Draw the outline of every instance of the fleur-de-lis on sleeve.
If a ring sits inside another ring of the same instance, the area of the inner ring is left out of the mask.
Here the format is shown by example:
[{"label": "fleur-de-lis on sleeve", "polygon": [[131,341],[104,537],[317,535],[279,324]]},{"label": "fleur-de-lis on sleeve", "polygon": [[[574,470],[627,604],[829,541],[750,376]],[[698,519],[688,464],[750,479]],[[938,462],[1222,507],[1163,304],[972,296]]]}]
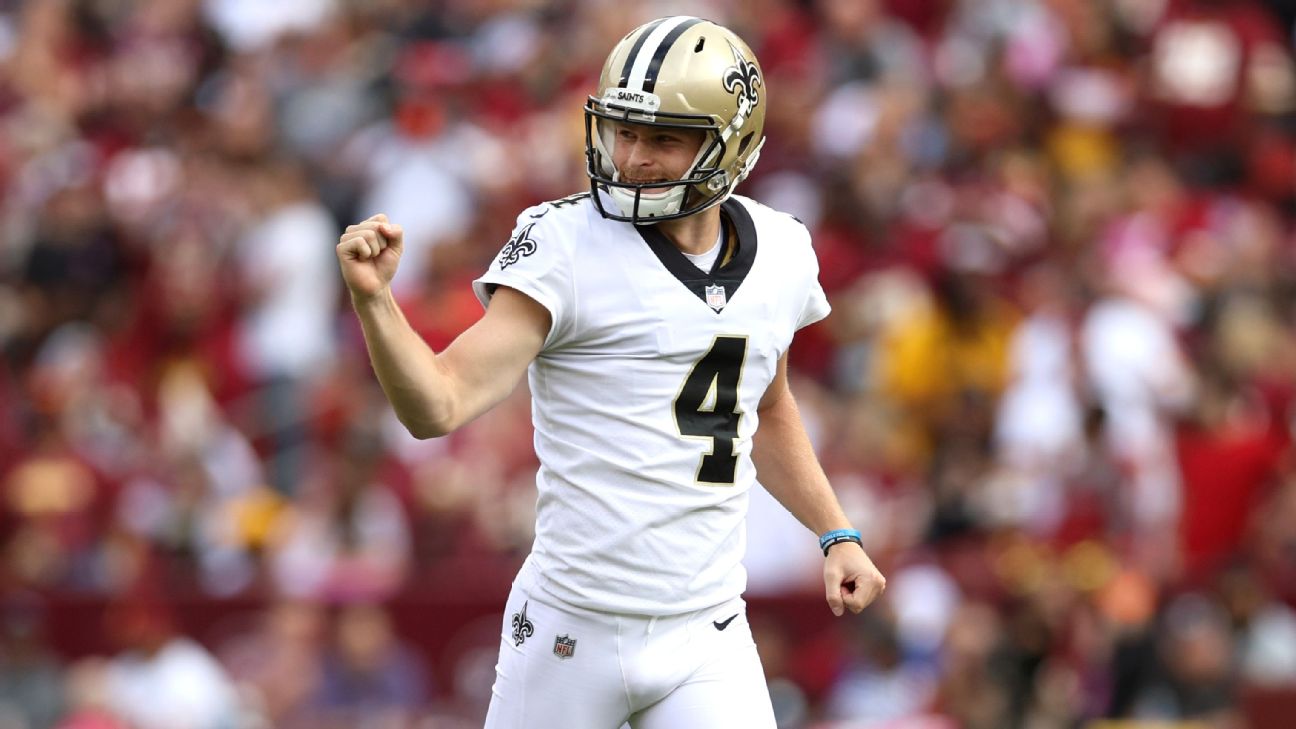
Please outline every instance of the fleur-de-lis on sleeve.
[{"label": "fleur-de-lis on sleeve", "polygon": [[500,270],[502,270],[513,264],[517,263],[521,258],[529,256],[535,253],[537,249],[537,243],[528,236],[535,223],[530,223],[524,227],[504,246],[499,255]]}]

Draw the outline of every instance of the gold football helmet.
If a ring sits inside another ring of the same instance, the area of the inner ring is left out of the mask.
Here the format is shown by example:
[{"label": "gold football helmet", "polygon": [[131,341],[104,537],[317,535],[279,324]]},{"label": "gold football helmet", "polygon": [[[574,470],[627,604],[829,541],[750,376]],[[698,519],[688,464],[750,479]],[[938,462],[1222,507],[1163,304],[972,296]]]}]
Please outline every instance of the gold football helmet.
[{"label": "gold football helmet", "polygon": [[[587,173],[591,181],[592,200],[605,217],[641,225],[691,215],[723,202],[754,167],[765,139],[762,135],[766,104],[763,76],[753,52],[735,33],[712,22],[685,15],[658,19],[634,29],[615,46],[603,66],[596,95],[590,96],[585,106]],[[667,182],[631,183],[622,181],[611,156],[615,140],[614,121],[705,131],[705,138],[693,164],[682,179]],[[603,190],[612,199],[615,210],[600,196]]]}]

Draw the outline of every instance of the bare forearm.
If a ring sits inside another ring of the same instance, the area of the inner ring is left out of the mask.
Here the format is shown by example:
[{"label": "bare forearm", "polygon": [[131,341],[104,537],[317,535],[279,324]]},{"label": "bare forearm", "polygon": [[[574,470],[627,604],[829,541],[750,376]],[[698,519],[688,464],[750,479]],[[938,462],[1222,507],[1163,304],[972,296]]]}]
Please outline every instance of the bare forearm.
[{"label": "bare forearm", "polygon": [[760,424],[754,439],[752,456],[760,483],[800,522],[817,535],[839,528],[850,528],[849,523],[814,452],[801,420],[798,407],[790,394],[786,394],[760,412]]},{"label": "bare forearm", "polygon": [[454,416],[453,402],[447,376],[439,365],[435,353],[411,327],[391,293],[387,291],[370,299],[353,299],[353,305],[361,324],[373,369],[383,390],[401,422],[418,438],[441,436],[450,431]]}]

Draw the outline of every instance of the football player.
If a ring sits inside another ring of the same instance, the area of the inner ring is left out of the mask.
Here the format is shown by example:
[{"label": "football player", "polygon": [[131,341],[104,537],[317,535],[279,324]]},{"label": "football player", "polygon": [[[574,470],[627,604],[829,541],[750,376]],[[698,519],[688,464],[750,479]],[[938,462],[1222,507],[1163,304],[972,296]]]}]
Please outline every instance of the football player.
[{"label": "football player", "polygon": [[484,316],[439,354],[413,332],[389,291],[403,245],[400,226],[380,215],[348,228],[336,248],[377,376],[401,420],[416,437],[436,437],[452,431],[500,401],[528,373],[538,459],[536,539],[508,598],[487,727],[686,729],[775,727],[770,700],[742,600],[748,492],[758,481],[820,539],[827,602],[835,615],[862,610],[882,592],[886,581],[865,553],[818,463],[788,387],[786,355],[795,332],[829,314],[808,230],[795,218],[733,193],[758,159],[768,101],[760,67],[746,43],[724,27],[693,17],[666,17],[634,29],[613,48],[585,108],[588,191],[524,210],[508,243],[473,287],[486,308]]}]

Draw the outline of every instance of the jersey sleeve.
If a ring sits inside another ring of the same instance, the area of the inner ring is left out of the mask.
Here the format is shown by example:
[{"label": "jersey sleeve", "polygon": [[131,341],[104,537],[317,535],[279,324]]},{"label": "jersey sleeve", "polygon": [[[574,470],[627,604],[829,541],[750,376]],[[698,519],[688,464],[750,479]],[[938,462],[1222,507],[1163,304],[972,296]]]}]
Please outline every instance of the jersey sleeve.
[{"label": "jersey sleeve", "polygon": [[807,276],[804,301],[796,325],[797,330],[826,318],[831,311],[831,307],[819,282],[819,267],[817,258],[812,247],[808,244],[809,238],[808,230],[805,235],[807,240],[806,253],[809,269]]},{"label": "jersey sleeve", "polygon": [[551,326],[543,347],[550,348],[569,328],[572,306],[572,272],[569,259],[559,230],[542,217],[532,217],[533,208],[521,214],[509,239],[483,275],[473,281],[473,290],[483,307],[488,305],[491,297],[499,286],[506,286],[517,290],[536,301],[547,309],[551,318]]}]

